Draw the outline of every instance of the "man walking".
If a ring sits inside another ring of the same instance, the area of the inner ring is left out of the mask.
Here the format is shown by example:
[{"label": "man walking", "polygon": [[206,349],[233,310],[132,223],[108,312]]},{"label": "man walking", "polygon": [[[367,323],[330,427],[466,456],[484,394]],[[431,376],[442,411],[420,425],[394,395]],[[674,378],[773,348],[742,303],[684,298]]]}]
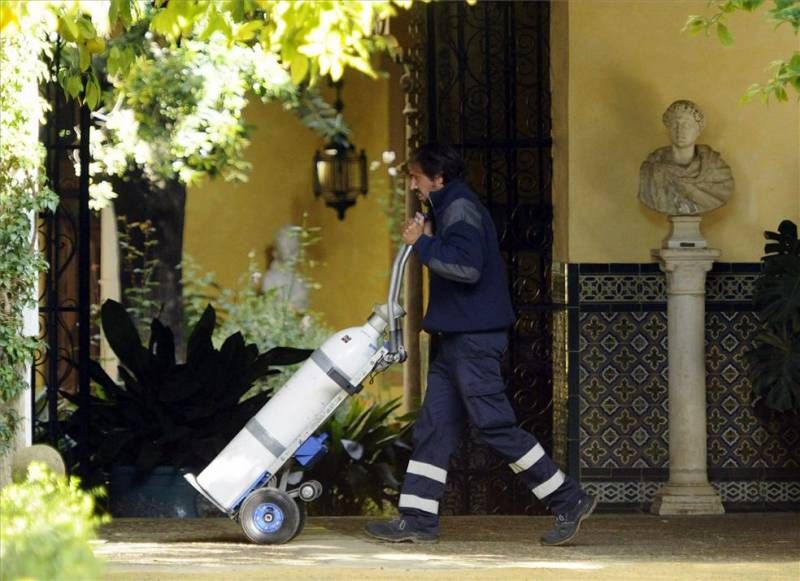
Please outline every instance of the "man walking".
[{"label": "man walking", "polygon": [[366,528],[371,536],[389,542],[437,542],[439,529],[439,502],[444,491],[448,467],[468,421],[477,428],[483,440],[508,460],[510,467],[556,517],[555,527],[540,538],[543,545],[567,545],[577,535],[581,522],[595,509],[596,499],[582,491],[574,480],[557,468],[534,436],[518,427],[501,378],[501,360],[508,345],[508,330],[515,320],[495,228],[488,211],[462,179],[466,166],[456,150],[444,145],[427,144],[408,161],[410,184],[421,200],[430,206],[436,225],[436,235],[420,214],[404,226],[402,236],[430,272],[430,297],[422,328],[439,337],[438,350],[430,366],[426,395],[415,425],[413,450],[399,500],[400,517],[387,522],[370,522]]}]

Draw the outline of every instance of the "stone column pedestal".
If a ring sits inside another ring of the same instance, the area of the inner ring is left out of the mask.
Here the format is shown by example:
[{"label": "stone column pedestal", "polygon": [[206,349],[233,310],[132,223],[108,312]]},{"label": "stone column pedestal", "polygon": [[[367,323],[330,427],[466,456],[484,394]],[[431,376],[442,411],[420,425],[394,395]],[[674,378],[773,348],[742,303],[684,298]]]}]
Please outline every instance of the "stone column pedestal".
[{"label": "stone column pedestal", "polygon": [[705,286],[706,274],[720,254],[718,249],[685,247],[654,250],[651,254],[659,260],[661,269],[666,273],[668,301],[669,429],[669,481],[657,495],[651,507],[651,512],[661,515],[689,514],[695,515],[724,513],[720,496],[709,483],[707,473],[706,385],[705,378]]}]

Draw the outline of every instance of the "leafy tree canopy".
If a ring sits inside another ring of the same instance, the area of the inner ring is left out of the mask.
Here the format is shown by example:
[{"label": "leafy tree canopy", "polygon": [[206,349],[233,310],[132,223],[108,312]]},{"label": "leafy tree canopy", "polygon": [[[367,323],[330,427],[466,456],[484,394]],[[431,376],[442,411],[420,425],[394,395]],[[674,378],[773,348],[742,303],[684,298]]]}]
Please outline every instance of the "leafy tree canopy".
[{"label": "leafy tree canopy", "polygon": [[189,185],[207,175],[245,182],[250,165],[242,159],[250,130],[241,116],[251,94],[264,101],[277,101],[325,138],[347,142],[349,130],[335,110],[322,99],[315,88],[323,77],[337,82],[348,68],[377,77],[371,56],[398,48],[395,38],[381,33],[381,22],[412,5],[412,0],[329,1],[305,0],[73,0],[3,1],[0,23],[3,33],[50,35],[58,52],[57,78],[67,94],[93,109],[101,130],[92,132],[91,194],[93,206],[100,207],[115,196],[110,180],[138,167],[154,184],[173,179]]},{"label": "leafy tree canopy", "polygon": [[[187,39],[206,41],[219,34],[230,45],[251,46],[258,45],[291,72],[292,81],[296,84],[306,81],[313,85],[327,74],[336,82],[347,68],[354,68],[372,76],[376,75],[370,55],[382,50],[394,50],[397,46],[395,38],[380,33],[380,23],[397,13],[398,8],[409,8],[414,0],[356,0],[344,2],[331,0],[12,0],[3,2],[0,24],[0,30],[26,30],[38,26],[48,32],[56,31],[78,55],[74,70],[69,71],[68,79],[76,73],[93,73],[97,57],[111,58],[113,72],[122,73],[131,65],[136,54],[135,47],[110,55],[108,41],[119,37],[144,22],[151,39],[163,46],[178,46]],[[87,86],[86,98],[90,106],[100,101]]]}]

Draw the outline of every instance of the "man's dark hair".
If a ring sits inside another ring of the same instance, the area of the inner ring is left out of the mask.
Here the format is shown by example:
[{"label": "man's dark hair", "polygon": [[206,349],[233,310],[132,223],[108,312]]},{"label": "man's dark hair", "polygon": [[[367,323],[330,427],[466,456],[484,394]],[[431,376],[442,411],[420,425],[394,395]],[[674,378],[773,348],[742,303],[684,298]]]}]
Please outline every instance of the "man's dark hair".
[{"label": "man's dark hair", "polygon": [[417,163],[420,167],[422,171],[427,177],[432,179],[438,175],[442,175],[445,184],[453,180],[463,178],[466,170],[466,166],[464,161],[460,154],[452,147],[448,145],[436,143],[429,143],[424,145],[417,150],[409,161],[411,163]]}]

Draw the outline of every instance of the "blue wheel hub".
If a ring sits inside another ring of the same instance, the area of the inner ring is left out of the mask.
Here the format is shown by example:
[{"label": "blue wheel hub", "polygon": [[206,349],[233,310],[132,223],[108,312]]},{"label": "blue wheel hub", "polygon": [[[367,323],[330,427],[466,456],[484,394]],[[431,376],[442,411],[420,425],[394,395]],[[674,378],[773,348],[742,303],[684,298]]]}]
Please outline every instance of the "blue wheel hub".
[{"label": "blue wheel hub", "polygon": [[280,507],[273,503],[263,503],[257,506],[253,514],[253,520],[256,527],[260,532],[268,534],[275,533],[281,529],[284,521],[284,512]]}]

